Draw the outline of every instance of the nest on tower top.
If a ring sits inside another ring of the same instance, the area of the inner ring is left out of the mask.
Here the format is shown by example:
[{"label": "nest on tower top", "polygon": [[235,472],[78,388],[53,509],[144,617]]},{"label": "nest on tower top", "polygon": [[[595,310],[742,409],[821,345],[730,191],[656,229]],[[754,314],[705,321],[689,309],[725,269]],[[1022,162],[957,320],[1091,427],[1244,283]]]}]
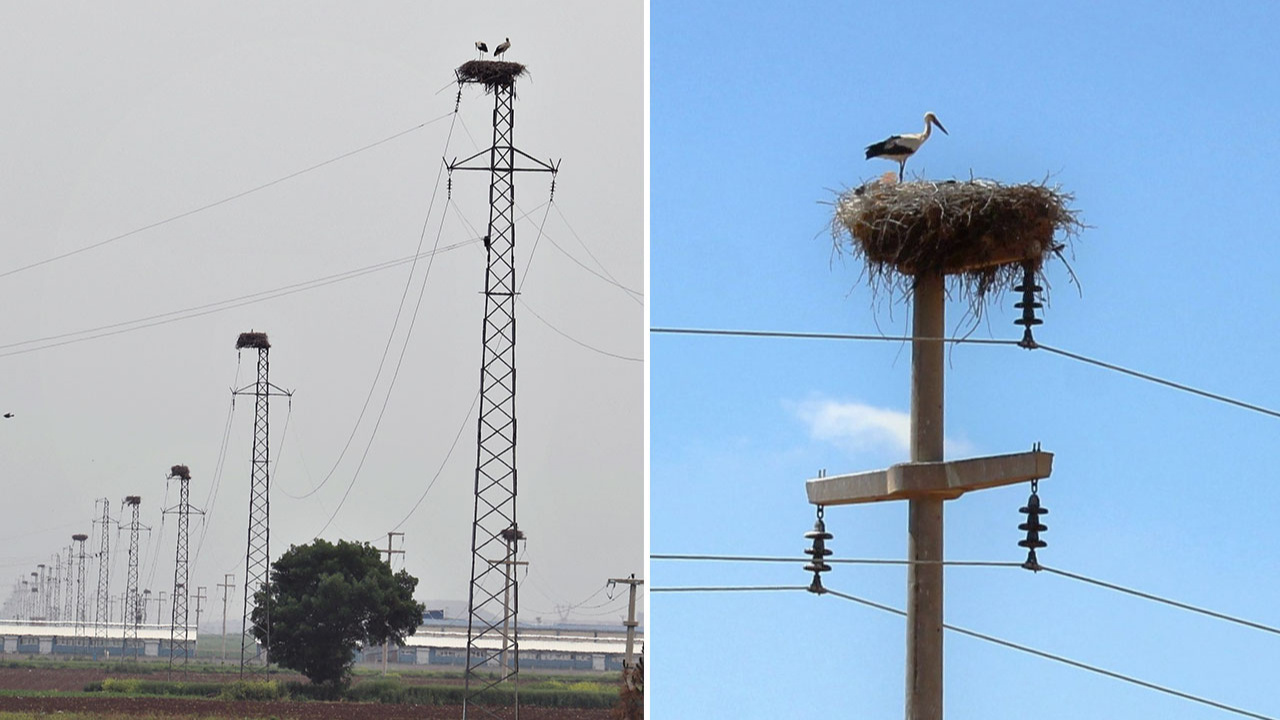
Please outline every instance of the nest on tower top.
[{"label": "nest on tower top", "polygon": [[173,465],[171,469],[170,475],[184,480],[190,480],[191,478],[190,472],[188,467],[184,465]]},{"label": "nest on tower top", "polygon": [[486,92],[492,92],[499,87],[512,87],[516,79],[523,76],[527,73],[526,67],[520,63],[492,60],[472,60],[462,65],[456,69],[457,80],[461,83],[476,83],[484,85]]},{"label": "nest on tower top", "polygon": [[266,349],[270,347],[266,333],[258,332],[248,332],[239,334],[235,349],[252,348]]},{"label": "nest on tower top", "polygon": [[1068,204],[1075,198],[1056,187],[1039,184],[1006,185],[986,179],[936,182],[918,181],[899,183],[889,175],[840,194],[836,202],[831,232],[838,252],[849,252],[863,260],[872,289],[886,287],[910,293],[917,274],[938,272],[957,277],[970,305],[978,314],[992,291],[1008,290],[1020,282],[1028,264],[1036,274],[1050,255],[1061,251],[1083,226]]}]

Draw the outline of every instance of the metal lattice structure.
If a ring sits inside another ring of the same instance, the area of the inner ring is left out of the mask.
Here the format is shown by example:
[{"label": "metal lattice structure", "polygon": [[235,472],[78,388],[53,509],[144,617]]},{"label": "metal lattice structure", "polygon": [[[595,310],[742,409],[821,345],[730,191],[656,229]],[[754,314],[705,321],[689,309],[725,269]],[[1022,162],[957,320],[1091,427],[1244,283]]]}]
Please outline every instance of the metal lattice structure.
[{"label": "metal lattice structure", "polygon": [[105,497],[101,499],[103,508],[102,512],[100,538],[98,553],[99,566],[98,570],[97,583],[95,630],[95,640],[97,644],[104,646],[108,645],[108,627],[110,616],[109,573],[110,569],[109,556],[111,518],[109,513],[110,499]]},{"label": "metal lattice structure", "polygon": [[189,497],[190,471],[185,465],[174,465],[167,479],[177,479],[179,483],[179,500],[176,507],[165,511],[178,514],[174,582],[171,600],[172,606],[169,669],[172,673],[175,662],[180,661],[184,674],[193,649],[188,628],[189,552],[189,522],[191,511]]},{"label": "metal lattice structure", "polygon": [[[557,166],[537,160],[513,147],[515,87],[514,75],[501,82],[485,82],[486,90],[494,95],[493,146],[461,161],[449,164],[449,170],[481,170],[490,173],[490,214],[486,239],[487,261],[484,290],[485,300],[475,483],[466,671],[463,718],[470,709],[492,714],[493,709],[469,702],[473,697],[509,680],[514,685],[518,675],[518,595],[513,573],[515,544],[523,538],[516,519],[517,474],[516,457],[516,329],[515,306],[518,290],[515,266],[514,176],[517,171],[556,172]],[[532,167],[516,167],[517,155],[533,163]],[[519,712],[518,694],[514,696],[516,718]],[[473,81],[459,73],[459,83]]]},{"label": "metal lattice structure", "polygon": [[74,622],[74,602],[75,598],[74,587],[74,578],[75,574],[73,570],[74,548],[74,543],[66,547],[66,570],[64,576],[64,611],[62,617],[67,621]]},{"label": "metal lattice structure", "polygon": [[61,612],[61,597],[60,593],[62,585],[62,580],[63,576],[62,571],[61,554],[60,552],[53,555],[54,563],[54,572],[51,581],[51,586],[50,619],[54,621],[58,621],[62,619]]},{"label": "metal lattice structure", "polygon": [[127,658],[131,639],[135,647],[135,659],[137,655],[137,632],[144,612],[138,590],[139,530],[139,520],[140,496],[127,496],[123,503],[132,509],[132,519],[130,525],[130,542],[128,552],[126,594],[122,613],[123,621],[122,648]]},{"label": "metal lattice structure", "polygon": [[85,592],[86,576],[85,560],[86,556],[84,544],[88,538],[88,534],[78,533],[72,536],[73,541],[78,545],[77,562],[77,573],[74,618],[74,634],[76,645],[82,644],[86,635],[85,626],[87,605]]},{"label": "metal lattice structure", "polygon": [[257,666],[264,669],[269,661],[270,641],[270,606],[264,608],[265,639],[259,644],[252,632],[254,622],[252,616],[255,605],[254,595],[266,585],[269,579],[270,559],[269,541],[270,519],[269,442],[269,402],[272,395],[290,397],[291,393],[271,384],[269,380],[269,354],[270,344],[265,333],[249,332],[239,334],[236,349],[253,348],[258,350],[257,381],[252,385],[233,391],[233,395],[252,394],[255,399],[255,413],[250,481],[250,492],[241,645],[240,672],[242,677],[247,666]]}]

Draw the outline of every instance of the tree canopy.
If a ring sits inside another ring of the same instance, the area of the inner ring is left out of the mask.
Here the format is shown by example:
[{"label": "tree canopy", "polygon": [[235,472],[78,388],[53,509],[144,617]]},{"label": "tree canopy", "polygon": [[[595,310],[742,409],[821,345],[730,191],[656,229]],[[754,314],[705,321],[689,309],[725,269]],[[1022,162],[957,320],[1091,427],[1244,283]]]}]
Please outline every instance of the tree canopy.
[{"label": "tree canopy", "polygon": [[319,538],[312,543],[292,546],[272,566],[270,582],[255,594],[255,607],[252,614],[254,636],[261,642],[267,638],[269,608],[270,661],[300,672],[316,684],[341,685],[346,681],[360,643],[379,644],[388,641],[399,643],[414,632],[422,617],[423,605],[412,599],[418,580],[403,570],[393,574],[377,549],[366,543],[342,541],[334,544]]}]

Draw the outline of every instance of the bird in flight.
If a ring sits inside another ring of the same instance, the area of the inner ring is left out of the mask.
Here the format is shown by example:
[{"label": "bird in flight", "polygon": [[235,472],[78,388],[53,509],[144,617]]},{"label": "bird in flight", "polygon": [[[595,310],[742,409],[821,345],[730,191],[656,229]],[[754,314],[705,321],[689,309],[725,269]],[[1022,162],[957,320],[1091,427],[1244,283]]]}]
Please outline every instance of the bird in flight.
[{"label": "bird in flight", "polygon": [[949,134],[932,111],[924,114],[925,127],[923,132],[914,134],[894,135],[880,142],[871,145],[866,148],[866,158],[882,157],[898,162],[900,166],[899,181],[903,179],[905,163],[923,144],[930,137],[932,126],[936,126],[945,134]]},{"label": "bird in flight", "polygon": [[7,419],[12,418],[15,416],[13,412],[8,412],[3,415],[3,418]]},{"label": "bird in flight", "polygon": [[504,41],[495,48],[494,53],[495,59],[504,54],[510,47],[511,44],[508,36]]}]

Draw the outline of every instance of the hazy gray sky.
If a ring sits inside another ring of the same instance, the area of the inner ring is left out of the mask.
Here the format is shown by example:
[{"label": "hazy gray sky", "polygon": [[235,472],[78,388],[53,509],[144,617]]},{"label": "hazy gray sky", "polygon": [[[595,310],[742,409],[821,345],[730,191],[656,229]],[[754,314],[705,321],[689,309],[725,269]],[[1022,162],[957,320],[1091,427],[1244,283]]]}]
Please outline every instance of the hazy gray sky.
[{"label": "hazy gray sky", "polygon": [[[521,617],[551,619],[559,607],[577,604],[575,620],[614,622],[626,613],[625,593],[593,595],[609,577],[643,573],[644,186],[642,4],[583,2],[541,3],[5,3],[0,8],[0,91],[8,110],[0,115],[0,243],[0,410],[17,416],[0,424],[4,519],[0,521],[0,592],[90,527],[95,497],[143,496],[142,521],[153,526],[141,581],[155,592],[172,588],[175,519],[160,520],[170,465],[191,466],[193,504],[208,505],[207,535],[190,580],[213,596],[225,571],[243,581],[253,398],[236,403],[216,497],[211,497],[233,387],[253,382],[256,354],[237,359],[234,341],[243,330],[266,331],[271,338],[271,381],[297,393],[272,405],[272,555],[317,536],[350,487],[351,492],[323,536],[384,542],[399,523],[408,571],[420,578],[419,599],[466,599],[477,420],[466,415],[478,390],[487,175],[456,172],[448,205],[440,158],[465,157],[490,143],[492,98],[468,86],[455,122],[453,68],[474,57],[473,40],[512,41],[508,59],[524,63],[532,74],[518,84],[515,144],[536,157],[563,159],[552,207],[547,175],[525,174],[517,180],[519,269],[532,259],[518,316],[519,520],[528,537]],[[461,246],[406,264],[273,299],[138,330],[52,347],[31,340],[109,326],[310,281],[412,255],[421,248]],[[410,129],[396,139],[239,198],[54,262],[13,272],[227,198]],[[124,590],[124,546],[113,549],[112,593]],[[307,499],[332,468],[355,427],[355,439],[327,483]],[[373,436],[406,337],[403,363]],[[193,554],[205,526],[193,520]],[[386,366],[373,384],[390,337]]]}]

